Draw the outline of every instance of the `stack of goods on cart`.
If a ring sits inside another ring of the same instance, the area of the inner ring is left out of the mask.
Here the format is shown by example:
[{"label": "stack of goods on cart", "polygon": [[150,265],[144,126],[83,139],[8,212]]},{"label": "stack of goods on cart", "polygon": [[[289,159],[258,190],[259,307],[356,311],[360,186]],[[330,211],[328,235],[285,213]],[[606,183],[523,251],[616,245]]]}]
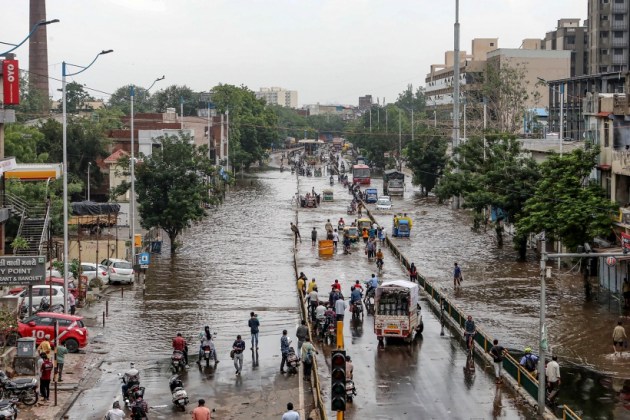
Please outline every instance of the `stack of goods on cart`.
[{"label": "stack of goods on cart", "polygon": [[409,316],[409,311],[410,293],[409,289],[395,289],[393,290],[383,290],[383,291],[379,300],[377,311],[378,315],[399,316]]}]

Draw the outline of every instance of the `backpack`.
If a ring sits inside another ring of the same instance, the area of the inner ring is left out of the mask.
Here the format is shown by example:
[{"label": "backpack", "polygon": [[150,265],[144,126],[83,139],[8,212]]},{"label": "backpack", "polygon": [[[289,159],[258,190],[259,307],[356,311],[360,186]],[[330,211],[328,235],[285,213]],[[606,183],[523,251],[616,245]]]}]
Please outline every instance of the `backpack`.
[{"label": "backpack", "polygon": [[304,359],[304,363],[308,364],[312,364],[312,353],[310,349],[309,349],[306,354]]},{"label": "backpack", "polygon": [[532,372],[536,370],[536,364],[531,356],[532,355],[529,355],[525,356],[525,369],[529,371],[530,372]]}]

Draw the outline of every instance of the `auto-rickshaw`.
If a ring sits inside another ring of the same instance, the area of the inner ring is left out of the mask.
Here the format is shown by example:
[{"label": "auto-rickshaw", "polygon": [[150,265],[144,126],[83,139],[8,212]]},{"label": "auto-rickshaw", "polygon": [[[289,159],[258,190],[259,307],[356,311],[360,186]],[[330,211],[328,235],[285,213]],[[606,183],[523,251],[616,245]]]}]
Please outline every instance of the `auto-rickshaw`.
[{"label": "auto-rickshaw", "polygon": [[364,228],[370,230],[372,225],[372,221],[368,218],[365,217],[363,218],[358,219],[357,223],[359,231],[363,231]]},{"label": "auto-rickshaw", "polygon": [[330,202],[334,201],[334,194],[332,189],[326,189],[322,191],[322,198],[324,202]]},{"label": "auto-rickshaw", "polygon": [[347,236],[350,240],[352,242],[357,242],[359,238],[359,232],[357,227],[355,226],[345,226],[343,230],[344,236]]}]

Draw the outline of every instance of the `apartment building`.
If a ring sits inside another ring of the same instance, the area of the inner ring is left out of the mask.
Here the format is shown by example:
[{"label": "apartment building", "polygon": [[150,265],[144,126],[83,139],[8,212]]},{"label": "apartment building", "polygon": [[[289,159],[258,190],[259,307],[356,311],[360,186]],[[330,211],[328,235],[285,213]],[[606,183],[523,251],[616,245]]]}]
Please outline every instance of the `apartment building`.
[{"label": "apartment building", "polygon": [[359,97],[359,106],[358,104],[359,111],[362,111],[370,109],[373,103],[372,99],[372,95],[364,95],[366,96]]},{"label": "apartment building", "polygon": [[264,87],[260,88],[258,92],[255,92],[256,97],[260,99],[265,99],[267,104],[278,105],[294,109],[298,107],[298,95],[297,91],[287,90],[283,88],[279,87],[272,87],[268,88]]},{"label": "apartment building", "polygon": [[589,74],[613,72],[627,72],[630,68],[629,52],[630,48],[629,37],[630,29],[629,14],[630,5],[628,0],[588,0],[588,70]]},{"label": "apartment building", "polygon": [[571,77],[580,76],[588,73],[588,45],[587,26],[580,24],[581,19],[577,18],[565,18],[559,20],[555,30],[547,32],[542,42],[542,48],[546,50],[566,50],[571,51]]}]

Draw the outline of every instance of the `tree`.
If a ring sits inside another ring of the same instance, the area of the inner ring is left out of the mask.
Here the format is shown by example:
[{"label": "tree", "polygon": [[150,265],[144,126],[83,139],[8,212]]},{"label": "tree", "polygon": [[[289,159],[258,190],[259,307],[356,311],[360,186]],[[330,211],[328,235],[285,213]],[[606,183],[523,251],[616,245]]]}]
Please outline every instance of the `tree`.
[{"label": "tree", "polygon": [[7,106],[10,109],[15,109],[17,121],[21,122],[45,116],[44,110],[49,99],[43,95],[40,91],[31,84],[28,77],[20,76],[20,104]]},{"label": "tree", "polygon": [[448,143],[447,139],[433,128],[422,125],[416,133],[415,139],[407,145],[405,153],[407,158],[407,167],[413,171],[413,175],[412,184],[422,186],[425,197],[434,188],[448,161],[446,154]]},{"label": "tree", "polygon": [[[130,106],[130,90],[132,85],[126,85],[117,89],[110,97],[108,104],[110,108],[119,110],[125,115],[130,115],[131,111]],[[134,95],[134,112],[141,113],[145,113],[154,112],[156,108],[154,99],[144,87],[135,86]]]},{"label": "tree", "polygon": [[[535,160],[522,156],[520,144],[511,134],[487,134],[485,144],[482,137],[473,136],[457,148],[456,155],[437,189],[438,198],[445,199],[455,196],[462,196],[464,200],[464,207],[472,209],[474,213],[474,228],[478,230],[481,222],[485,222],[484,211],[494,210],[496,216],[494,225],[498,244],[501,246],[503,242],[503,223],[518,223],[525,201],[533,194],[540,173]],[[526,249],[524,241],[515,243],[522,259],[525,255]]]},{"label": "tree", "polygon": [[152,99],[156,111],[162,113],[166,112],[167,108],[175,108],[179,114],[181,102],[183,99],[183,110],[184,116],[191,116],[196,115],[198,105],[199,95],[186,86],[172,85],[164,89],[158,91],[153,95]]},{"label": "tree", "polygon": [[491,61],[487,62],[482,89],[482,94],[487,100],[488,111],[490,115],[488,126],[498,132],[516,134],[522,126],[522,121],[526,108],[525,104],[531,96],[536,100],[539,94],[533,91],[529,91],[529,83],[526,79],[526,67],[519,65],[512,66],[508,64]]},{"label": "tree", "polygon": [[5,135],[5,156],[14,156],[19,163],[40,163],[47,162],[48,158],[48,153],[44,152],[38,154],[38,144],[44,139],[44,135],[35,127],[25,126],[21,124],[10,124],[6,126]]},{"label": "tree", "polygon": [[540,165],[542,176],[537,185],[535,194],[526,201],[522,216],[517,223],[517,228],[520,235],[545,231],[547,239],[561,240],[565,246],[572,250],[598,236],[609,236],[613,221],[612,217],[618,212],[618,205],[609,201],[601,187],[589,179],[589,175],[596,164],[598,153],[595,149],[578,149],[568,154],[553,156]]},{"label": "tree", "polygon": [[[66,109],[68,113],[76,113],[83,110],[87,110],[92,109],[85,103],[96,100],[86,91],[82,85],[76,82],[71,82],[66,84]],[[63,104],[61,102],[58,108],[61,112]]]},{"label": "tree", "polygon": [[[179,136],[166,136],[156,139],[162,146],[155,149],[151,156],[141,156],[142,162],[136,166],[136,189],[142,226],[147,229],[154,228],[161,228],[167,233],[171,244],[171,253],[175,253],[178,246],[177,238],[181,232],[195,221],[201,220],[205,214],[204,205],[219,202],[219,196],[209,193],[209,186],[206,181],[215,174],[215,167],[207,155],[207,146],[196,147],[188,136],[180,134]],[[120,165],[126,167],[124,163]]]},{"label": "tree", "polygon": [[419,113],[424,111],[426,106],[426,99],[423,87],[418,87],[415,93],[413,92],[413,88],[411,84],[408,84],[407,89],[401,93],[399,95],[395,103],[399,107],[409,110],[413,109],[415,113]]}]

